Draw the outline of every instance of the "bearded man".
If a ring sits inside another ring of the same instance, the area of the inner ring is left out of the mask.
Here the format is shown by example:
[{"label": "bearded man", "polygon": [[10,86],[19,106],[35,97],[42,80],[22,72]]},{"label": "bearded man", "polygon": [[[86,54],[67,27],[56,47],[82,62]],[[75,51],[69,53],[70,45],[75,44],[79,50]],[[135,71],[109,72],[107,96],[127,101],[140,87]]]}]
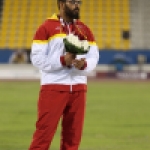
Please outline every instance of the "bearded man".
[{"label": "bearded man", "polygon": [[[33,138],[29,150],[47,150],[49,149],[56,130],[58,123],[61,118],[61,128],[62,126],[61,139],[60,150],[78,150],[80,144],[83,128],[85,109],[87,86],[87,76],[91,71],[95,69],[99,59],[99,54],[97,46],[93,35],[89,28],[85,24],[78,19],[80,19],[80,15],[81,0],[57,0],[59,10],[59,14],[53,14],[52,17],[47,19],[37,30],[34,37],[32,45],[31,57],[31,61],[34,66],[38,68],[41,73],[41,88],[39,93],[38,106],[38,116],[36,124],[36,129],[33,135]],[[63,40],[70,33],[75,34],[81,40],[87,40],[90,46],[88,53],[83,55],[76,55],[65,51]]]}]

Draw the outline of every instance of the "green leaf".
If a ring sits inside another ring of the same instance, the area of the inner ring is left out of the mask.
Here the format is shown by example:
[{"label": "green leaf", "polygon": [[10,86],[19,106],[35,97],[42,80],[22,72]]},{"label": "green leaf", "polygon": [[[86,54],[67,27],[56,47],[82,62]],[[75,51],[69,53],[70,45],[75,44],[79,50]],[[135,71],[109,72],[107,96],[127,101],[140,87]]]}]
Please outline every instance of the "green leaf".
[{"label": "green leaf", "polygon": [[85,54],[89,51],[84,51],[84,50],[83,46],[82,48],[80,48],[74,45],[67,41],[69,40],[65,39],[63,41],[65,46],[66,52],[68,52],[76,54]]}]

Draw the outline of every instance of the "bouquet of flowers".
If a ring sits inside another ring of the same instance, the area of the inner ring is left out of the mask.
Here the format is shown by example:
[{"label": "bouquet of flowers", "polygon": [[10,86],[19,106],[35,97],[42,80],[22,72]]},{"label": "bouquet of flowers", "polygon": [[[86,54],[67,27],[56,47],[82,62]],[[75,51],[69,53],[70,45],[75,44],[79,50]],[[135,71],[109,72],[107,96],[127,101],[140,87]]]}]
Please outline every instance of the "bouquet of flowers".
[{"label": "bouquet of flowers", "polygon": [[75,54],[81,54],[79,55],[83,54],[86,54],[89,50],[90,47],[88,41],[86,40],[79,40],[78,36],[75,35],[71,33],[72,34],[67,35],[63,40],[65,46],[66,52],[69,52]]}]

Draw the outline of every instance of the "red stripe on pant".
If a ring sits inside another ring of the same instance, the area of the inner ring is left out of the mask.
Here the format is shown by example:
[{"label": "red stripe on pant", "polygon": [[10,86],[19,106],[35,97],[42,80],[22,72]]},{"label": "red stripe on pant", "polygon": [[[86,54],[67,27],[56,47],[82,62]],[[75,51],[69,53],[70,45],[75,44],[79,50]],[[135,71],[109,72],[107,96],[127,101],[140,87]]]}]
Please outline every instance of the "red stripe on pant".
[{"label": "red stripe on pant", "polygon": [[54,135],[57,128],[58,123],[61,117],[62,117],[62,126],[61,143],[60,150],[78,150],[79,145],[81,140],[82,131],[84,118],[85,105],[86,95],[86,91],[72,91],[74,92],[65,91],[47,90],[45,89],[40,91],[40,94],[38,104],[38,119],[36,123],[36,130],[33,136],[33,139],[31,144],[29,150],[48,150],[51,144]]}]

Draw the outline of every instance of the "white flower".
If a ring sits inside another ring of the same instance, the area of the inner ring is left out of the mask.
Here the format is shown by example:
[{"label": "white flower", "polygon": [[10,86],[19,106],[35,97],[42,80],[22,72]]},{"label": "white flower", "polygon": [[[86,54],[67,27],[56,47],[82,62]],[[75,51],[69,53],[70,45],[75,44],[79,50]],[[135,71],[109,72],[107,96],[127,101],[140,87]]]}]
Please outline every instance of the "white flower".
[{"label": "white flower", "polygon": [[83,49],[84,51],[88,51],[89,49],[89,44],[87,40],[79,40],[78,36],[75,35],[71,33],[68,35],[67,35],[65,39],[70,43],[78,47],[79,48]]},{"label": "white flower", "polygon": [[82,47],[80,46],[82,46],[80,41],[79,40],[75,40],[74,43],[74,45],[80,48]]},{"label": "white flower", "polygon": [[66,38],[68,41],[69,42],[72,44],[74,44],[76,46],[81,48],[81,42],[78,37],[79,36],[75,36],[75,35],[71,33],[67,36],[66,37]]},{"label": "white flower", "polygon": [[66,36],[66,39],[69,41],[67,42],[73,43],[74,39],[74,36],[72,34],[68,34],[70,35]]},{"label": "white flower", "polygon": [[83,45],[84,50],[88,50],[89,46],[89,44],[87,40],[83,40],[82,43],[82,47]]}]

